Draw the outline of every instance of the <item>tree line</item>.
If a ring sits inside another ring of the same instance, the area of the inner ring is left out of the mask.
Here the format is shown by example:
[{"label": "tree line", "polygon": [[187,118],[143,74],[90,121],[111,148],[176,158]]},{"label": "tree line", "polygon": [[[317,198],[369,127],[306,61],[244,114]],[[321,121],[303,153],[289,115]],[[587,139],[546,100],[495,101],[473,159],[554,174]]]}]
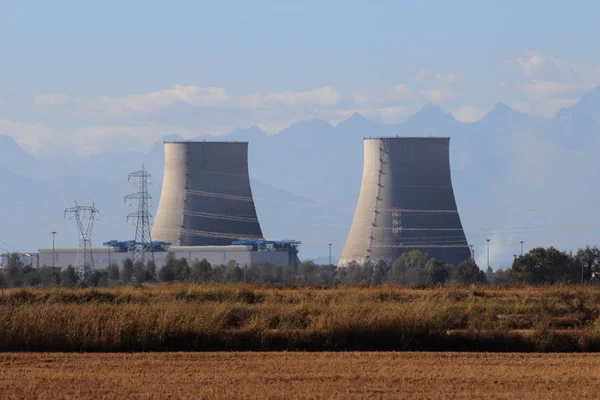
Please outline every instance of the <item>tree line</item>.
[{"label": "tree line", "polygon": [[406,252],[389,265],[383,261],[359,263],[353,262],[341,269],[331,265],[321,265],[306,260],[296,267],[289,265],[274,265],[267,263],[240,267],[234,260],[224,265],[211,265],[206,259],[190,261],[184,258],[178,258],[172,253],[168,253],[165,265],[158,269],[154,262],[140,263],[127,259],[120,265],[110,264],[106,270],[93,270],[84,281],[80,280],[73,266],[64,269],[48,267],[36,268],[22,263],[18,254],[11,254],[5,267],[0,274],[0,287],[19,287],[23,286],[46,287],[58,286],[67,287],[105,287],[134,282],[138,284],[157,282],[233,283],[238,282],[277,284],[335,285],[372,285],[391,284],[417,286],[451,283],[472,284],[528,284],[535,285],[544,284],[594,282],[600,274],[600,250],[596,247],[586,247],[574,253],[562,252],[552,247],[546,248],[540,247],[516,258],[510,268],[484,273],[471,258],[455,266],[442,263],[417,250]]}]

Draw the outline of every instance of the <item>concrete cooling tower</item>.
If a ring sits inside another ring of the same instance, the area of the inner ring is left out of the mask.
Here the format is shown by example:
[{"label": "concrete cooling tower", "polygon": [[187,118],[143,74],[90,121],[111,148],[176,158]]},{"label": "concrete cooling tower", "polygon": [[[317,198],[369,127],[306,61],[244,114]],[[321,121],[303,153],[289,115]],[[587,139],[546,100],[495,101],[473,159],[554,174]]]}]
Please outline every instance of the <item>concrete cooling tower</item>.
[{"label": "concrete cooling tower", "polygon": [[176,246],[194,246],[231,245],[233,240],[258,240],[263,238],[251,191],[248,168],[248,142],[165,142],[165,163],[163,183],[159,204],[152,231],[152,240],[169,242]]},{"label": "concrete cooling tower", "polygon": [[456,265],[462,261],[470,258],[470,252],[457,209],[451,179],[449,155],[449,138],[436,138],[391,137],[387,138],[365,138],[364,143],[364,165],[362,183],[354,218],[348,238],[340,260],[340,267],[352,261],[358,262],[383,260],[390,263],[404,253],[414,249],[424,252],[442,262]]}]

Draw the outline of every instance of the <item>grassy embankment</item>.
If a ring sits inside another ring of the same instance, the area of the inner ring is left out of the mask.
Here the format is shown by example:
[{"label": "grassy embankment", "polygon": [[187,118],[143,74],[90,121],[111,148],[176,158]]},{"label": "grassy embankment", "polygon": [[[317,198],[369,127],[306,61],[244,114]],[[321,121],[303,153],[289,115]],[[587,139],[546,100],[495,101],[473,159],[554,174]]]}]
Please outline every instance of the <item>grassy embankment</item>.
[{"label": "grassy embankment", "polygon": [[452,287],[417,289],[390,287],[363,288],[349,287],[323,289],[309,288],[271,288],[243,285],[183,285],[157,285],[140,288],[128,287],[108,289],[13,289],[0,291],[0,351],[89,351],[93,352],[150,351],[291,350],[323,351],[358,350],[501,351],[600,351],[600,290],[589,287],[504,288],[470,287]]}]

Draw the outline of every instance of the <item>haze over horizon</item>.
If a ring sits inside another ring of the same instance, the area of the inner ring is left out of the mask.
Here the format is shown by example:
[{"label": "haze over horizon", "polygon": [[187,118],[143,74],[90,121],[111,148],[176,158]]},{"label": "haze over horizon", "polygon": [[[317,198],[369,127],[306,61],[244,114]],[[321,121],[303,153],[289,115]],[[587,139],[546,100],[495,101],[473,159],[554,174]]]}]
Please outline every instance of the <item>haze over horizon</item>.
[{"label": "haze over horizon", "polygon": [[[326,256],[326,242],[344,243],[361,179],[362,137],[384,135],[451,136],[452,173],[458,205],[469,242],[474,243],[480,266],[484,266],[485,237],[493,238],[492,265],[505,267],[518,249],[518,241],[569,249],[598,243],[600,224],[597,154],[600,150],[600,52],[594,51],[600,32],[596,21],[600,4],[590,1],[571,7],[552,1],[460,2],[318,2],[286,3],[270,1],[216,3],[131,1],[124,4],[112,0],[92,5],[74,1],[0,3],[0,173],[3,197],[0,201],[0,248],[30,251],[46,243],[48,226],[39,222],[61,219],[61,210],[76,200],[101,202],[107,220],[120,221],[127,211],[119,208],[129,189],[123,177],[144,162],[154,175],[156,204],[162,175],[162,149],[155,145],[172,134],[187,140],[211,135],[250,141],[250,168],[255,196],[280,201],[280,205],[256,203],[268,236],[306,241],[300,253],[311,258]],[[98,225],[96,245],[117,235],[124,239],[132,228],[126,225]],[[75,228],[61,222],[60,245],[76,245]],[[291,210],[283,201],[304,204]],[[29,227],[15,231],[16,224]]]}]

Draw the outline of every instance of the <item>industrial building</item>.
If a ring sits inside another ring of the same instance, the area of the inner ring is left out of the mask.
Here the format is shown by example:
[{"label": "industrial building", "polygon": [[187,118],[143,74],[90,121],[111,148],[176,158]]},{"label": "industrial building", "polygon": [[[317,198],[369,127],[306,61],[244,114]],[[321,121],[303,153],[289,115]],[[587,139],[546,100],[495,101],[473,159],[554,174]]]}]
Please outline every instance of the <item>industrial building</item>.
[{"label": "industrial building", "polygon": [[353,221],[339,264],[343,266],[353,261],[360,263],[381,260],[390,263],[406,252],[414,249],[426,253],[442,262],[456,265],[471,256],[455,201],[450,172],[449,138],[419,137],[364,138],[364,163],[362,183]]},{"label": "industrial building", "polygon": [[233,240],[263,240],[263,235],[257,216],[250,185],[248,166],[248,142],[223,142],[185,141],[183,142],[165,142],[165,161],[163,184],[158,208],[152,229],[152,239],[171,243],[175,246],[226,246],[231,244]]},{"label": "industrial building", "polygon": [[[227,246],[169,246],[164,243],[153,243],[155,250],[153,254],[155,262],[158,268],[165,265],[168,252],[172,252],[176,258],[186,258],[189,264],[196,260],[206,259],[212,266],[225,265],[231,261],[235,261],[240,267],[266,263],[274,265],[290,265],[295,266],[299,263],[297,255],[299,242],[291,241],[270,241],[238,241]],[[20,254],[22,263],[36,267],[46,267],[55,266],[63,269],[70,265],[75,265],[77,258],[77,248],[43,248],[37,252]],[[106,243],[104,247],[95,247],[90,250],[94,261],[94,269],[106,269],[111,262],[120,265],[127,259],[132,257],[131,242],[110,241]],[[9,254],[5,252],[2,256],[2,266],[6,265]]]}]

